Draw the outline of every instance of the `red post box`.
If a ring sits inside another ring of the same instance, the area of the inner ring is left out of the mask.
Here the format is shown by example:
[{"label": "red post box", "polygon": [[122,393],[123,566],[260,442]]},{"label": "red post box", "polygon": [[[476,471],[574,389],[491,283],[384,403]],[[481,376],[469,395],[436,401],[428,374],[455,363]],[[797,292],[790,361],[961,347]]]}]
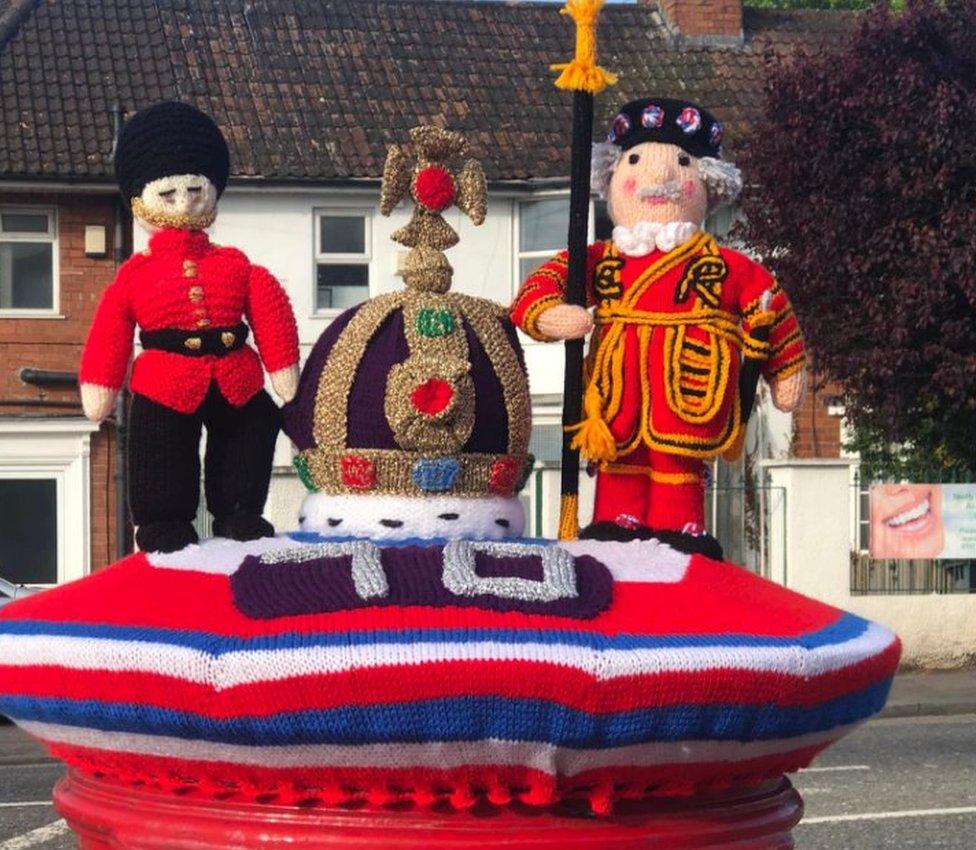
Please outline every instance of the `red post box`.
[{"label": "red post box", "polygon": [[265,805],[163,793],[144,787],[134,787],[69,771],[55,787],[55,805],[77,835],[81,850],[259,850],[288,847],[292,850],[504,850],[508,848],[539,850],[737,850],[789,850],[794,846],[790,832],[802,815],[802,800],[786,777],[762,785],[713,794],[620,804],[611,816],[595,817],[584,808],[561,807],[545,809],[516,805],[501,807],[483,805],[464,812],[417,808],[338,808]]}]

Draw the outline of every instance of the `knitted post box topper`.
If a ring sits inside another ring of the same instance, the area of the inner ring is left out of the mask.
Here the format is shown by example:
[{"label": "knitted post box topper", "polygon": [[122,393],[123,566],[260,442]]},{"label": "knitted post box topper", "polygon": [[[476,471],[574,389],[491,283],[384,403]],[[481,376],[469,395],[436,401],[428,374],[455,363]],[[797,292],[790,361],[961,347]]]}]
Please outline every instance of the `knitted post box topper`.
[{"label": "knitted post box topper", "polygon": [[[172,552],[198,540],[192,524],[199,499],[199,441],[203,424],[208,433],[205,463],[207,503],[217,535],[245,540],[275,533],[261,515],[269,486],[274,446],[281,414],[263,387],[262,362],[276,392],[285,402],[294,397],[298,379],[298,347],[295,321],[285,291],[266,269],[251,264],[239,250],[212,244],[204,231],[216,218],[216,205],[229,177],[229,153],[221,132],[211,119],[188,104],[169,102],[150,107],[134,115],[124,127],[115,154],[115,168],[120,190],[136,221],[151,234],[148,249],[129,258],[102,296],[82,355],[80,375],[83,410],[93,421],[102,421],[111,413],[132,353],[134,329],[138,326],[143,350],[133,365],[129,386],[133,395],[128,420],[129,501],[140,549]],[[246,344],[249,330],[253,330],[258,352]]]},{"label": "knitted post box topper", "polygon": [[529,397],[517,342],[502,308],[447,291],[452,270],[438,247],[456,238],[438,216],[452,197],[478,221],[484,213],[484,181],[475,162],[451,173],[444,160],[464,147],[457,135],[425,127],[412,133],[420,163],[411,169],[399,148],[389,155],[382,207],[410,192],[418,208],[398,237],[415,247],[407,264],[406,291],[379,296],[341,316],[323,335],[304,368],[299,393],[286,410],[287,430],[300,448],[298,469],[314,493],[305,500],[301,533],[249,541],[210,540],[174,553],[138,553],[94,575],[0,610],[0,709],[79,771],[199,797],[288,804],[438,805],[464,809],[477,803],[546,805],[573,798],[607,814],[616,800],[693,793],[763,780],[800,767],[883,705],[900,654],[897,638],[885,629],[775,585],[736,566],[676,551],[656,540],[555,542],[521,537],[523,517],[516,496],[528,459]]},{"label": "knitted post box topper", "polygon": [[721,159],[722,126],[710,113],[689,102],[646,97],[626,104],[614,118],[607,141],[593,145],[592,188],[606,200],[614,227],[612,239],[589,245],[587,263],[587,299],[594,312],[564,303],[567,252],[556,255],[526,278],[510,310],[521,329],[540,340],[580,338],[597,326],[590,343],[583,415],[573,442],[598,468],[594,523],[583,535],[623,539],[652,533],[690,551],[720,551],[703,528],[704,461],[738,449],[745,429],[738,392],[741,358],[760,363],[777,408],[791,412],[800,404],[805,378],[803,341],[786,295],[767,271],[741,253],[719,246],[701,227],[708,212],[735,199],[742,185],[738,169]]}]

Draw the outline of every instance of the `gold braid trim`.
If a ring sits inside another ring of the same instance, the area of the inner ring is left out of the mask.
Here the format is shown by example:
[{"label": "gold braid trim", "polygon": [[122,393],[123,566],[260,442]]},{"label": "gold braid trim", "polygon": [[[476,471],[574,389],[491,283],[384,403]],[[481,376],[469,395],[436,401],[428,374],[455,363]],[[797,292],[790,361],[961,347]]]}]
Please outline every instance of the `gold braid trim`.
[{"label": "gold braid trim", "polygon": [[614,474],[633,475],[642,475],[657,483],[661,483],[673,485],[696,485],[702,483],[702,475],[694,473],[668,473],[656,471],[646,466],[633,464],[607,463],[601,465],[601,470]]},{"label": "gold braid trim", "polygon": [[525,311],[523,319],[523,329],[528,335],[537,340],[547,342],[553,339],[540,331],[537,326],[538,318],[543,312],[551,307],[564,303],[561,297],[553,295],[541,299],[534,303]]},{"label": "gold braid trim", "polygon": [[[641,371],[642,404],[640,424],[637,435],[625,451],[629,453],[642,443],[652,449],[689,457],[710,458],[725,451],[737,441],[741,423],[741,411],[738,397],[734,398],[732,404],[732,413],[724,433],[714,438],[701,437],[684,433],[658,432],[653,426],[650,407],[651,402],[650,381],[647,368]],[[648,357],[651,328],[643,327],[638,330],[640,362],[644,363],[648,362]]]},{"label": "gold braid trim", "polygon": [[[332,494],[375,494],[417,496],[446,495],[476,498],[492,495],[491,476],[493,464],[510,456],[506,455],[459,453],[449,455],[459,463],[458,475],[451,489],[442,493],[434,493],[417,487],[412,476],[414,462],[421,460],[428,460],[439,456],[435,453],[409,452],[398,449],[357,449],[353,447],[337,451],[312,448],[299,454],[305,461],[320,492]],[[375,471],[375,482],[366,490],[347,486],[342,479],[341,459],[352,455],[370,460]]]},{"label": "gold braid trim", "polygon": [[[673,332],[694,324],[713,334],[715,345],[724,344],[728,362],[740,348],[748,356],[762,359],[768,355],[769,344],[756,339],[741,327],[738,317],[726,311],[707,307],[696,307],[692,312],[677,314],[637,310],[635,306],[647,289],[671,270],[697,253],[718,254],[717,244],[708,234],[700,233],[650,266],[619,301],[609,303],[596,310],[596,323],[606,328],[592,358],[589,381],[584,396],[584,421],[567,429],[576,432],[572,444],[586,457],[599,461],[612,461],[643,443],[652,448],[685,456],[705,458],[721,452],[736,440],[741,423],[741,415],[737,400],[733,401],[731,415],[724,433],[714,438],[656,432],[650,420],[650,384],[646,369],[641,370],[641,406],[640,423],[633,435],[619,445],[608,427],[623,403],[624,333],[629,326],[637,329],[640,363],[647,363],[652,330],[660,326]],[[706,395],[703,404],[716,409],[721,406],[729,387],[730,368],[724,368],[713,392]],[[697,357],[693,349],[687,353],[691,362],[709,367],[715,354],[710,350]],[[699,414],[686,411],[683,417],[696,422]],[[680,393],[680,386],[669,387],[671,393]]]},{"label": "gold braid trim", "polygon": [[[317,446],[301,453],[320,492],[350,494],[364,491],[343,483],[341,459],[353,455],[374,461],[376,480],[368,492],[408,495],[430,494],[416,486],[411,475],[415,460],[450,456],[459,462],[459,473],[449,493],[464,496],[484,496],[492,492],[491,472],[494,462],[512,457],[520,466],[526,464],[531,425],[528,381],[505,331],[506,311],[492,301],[456,293],[437,293],[409,290],[382,295],[365,302],[336,340],[320,375],[313,417],[313,435]],[[361,449],[348,444],[347,420],[349,396],[365,351],[382,323],[397,309],[403,310],[405,335],[411,352],[407,360],[393,367],[383,388],[385,412],[400,449]],[[465,334],[465,323],[479,340],[501,385],[508,422],[508,454],[465,453],[461,449],[471,435],[475,417],[475,392],[470,376],[470,355]],[[442,376],[458,390],[444,416],[424,417],[413,413],[408,395],[417,382],[428,376]],[[444,310],[456,320],[452,332],[427,338],[418,331],[418,318],[424,309]]]},{"label": "gold braid trim", "polygon": [[558,530],[558,539],[563,541],[577,539],[579,532],[579,503],[578,494],[565,494],[561,496],[559,525]]},{"label": "gold braid trim", "polygon": [[634,326],[644,326],[674,328],[681,328],[687,326],[697,326],[717,336],[727,340],[743,350],[746,355],[762,359],[768,355],[769,343],[758,340],[742,328],[735,315],[719,309],[702,308],[683,313],[659,313],[612,305],[597,308],[594,315],[595,324],[599,326],[622,323]]},{"label": "gold braid trim", "polygon": [[781,340],[774,345],[770,350],[770,357],[774,357],[781,353],[789,347],[797,342],[802,340],[801,330],[797,327]]},{"label": "gold braid trim", "polygon": [[[347,413],[348,399],[360,363],[370,341],[389,314],[402,307],[406,292],[400,291],[378,296],[364,303],[340,335],[329,354],[319,379],[313,418],[313,436],[319,451],[330,452],[345,452],[347,447]],[[322,482],[316,480],[321,489]]]},{"label": "gold braid trim", "polygon": [[790,306],[781,312],[774,321],[771,326],[773,331],[780,327],[795,315],[792,306]]},{"label": "gold braid trim", "polygon": [[[398,445],[405,450],[451,453],[458,452],[471,436],[475,419],[475,388],[470,375],[470,354],[459,311],[445,294],[413,289],[404,292],[403,305],[404,333],[410,353],[406,360],[393,366],[388,375],[385,390],[384,411]],[[437,415],[429,416],[418,411],[411,402],[411,391],[429,378],[440,378],[450,383],[455,392],[448,406]],[[440,310],[451,315],[454,323],[454,331],[439,336],[427,337],[419,333],[418,322],[423,310]]]},{"label": "gold braid trim", "polygon": [[530,278],[535,277],[542,277],[547,278],[558,284],[561,288],[565,288],[566,281],[562,275],[554,270],[546,267],[551,263],[548,261],[531,273]]},{"label": "gold braid trim", "polygon": [[781,380],[791,376],[807,367],[807,357],[806,352],[801,352],[794,357],[790,359],[767,375],[767,380]]},{"label": "gold braid trim", "polygon": [[527,455],[531,431],[531,402],[527,376],[521,365],[504,329],[503,321],[507,316],[506,311],[491,301],[455,293],[447,295],[448,302],[456,305],[456,310],[464,313],[467,322],[479,340],[501,383],[508,422],[508,453],[521,459]]}]

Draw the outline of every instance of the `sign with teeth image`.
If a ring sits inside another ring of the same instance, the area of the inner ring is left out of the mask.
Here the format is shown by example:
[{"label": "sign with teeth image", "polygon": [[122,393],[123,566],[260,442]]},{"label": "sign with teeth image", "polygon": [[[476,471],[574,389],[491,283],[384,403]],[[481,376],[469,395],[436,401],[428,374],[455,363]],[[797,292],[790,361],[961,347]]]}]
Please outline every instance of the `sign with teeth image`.
[{"label": "sign with teeth image", "polygon": [[923,558],[955,559],[976,557],[976,484],[886,484],[872,486],[870,490],[870,557],[900,559]]}]

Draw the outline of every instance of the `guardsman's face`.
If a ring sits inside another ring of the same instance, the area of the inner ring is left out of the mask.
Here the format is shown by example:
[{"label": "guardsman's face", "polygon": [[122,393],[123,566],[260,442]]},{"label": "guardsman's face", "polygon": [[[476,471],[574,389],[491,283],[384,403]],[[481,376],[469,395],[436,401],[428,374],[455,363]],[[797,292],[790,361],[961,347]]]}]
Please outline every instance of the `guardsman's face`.
[{"label": "guardsman's face", "polygon": [[706,188],[699,170],[699,160],[675,145],[646,141],[623,152],[611,178],[608,194],[609,215],[615,224],[630,228],[642,221],[665,223],[673,221],[687,221],[700,225],[707,215],[708,203]]},{"label": "guardsman's face", "polygon": [[151,232],[168,227],[192,229],[205,229],[214,221],[217,198],[216,188],[209,179],[201,175],[184,174],[163,177],[148,183],[138,198],[132,200],[133,215],[142,227]]}]

